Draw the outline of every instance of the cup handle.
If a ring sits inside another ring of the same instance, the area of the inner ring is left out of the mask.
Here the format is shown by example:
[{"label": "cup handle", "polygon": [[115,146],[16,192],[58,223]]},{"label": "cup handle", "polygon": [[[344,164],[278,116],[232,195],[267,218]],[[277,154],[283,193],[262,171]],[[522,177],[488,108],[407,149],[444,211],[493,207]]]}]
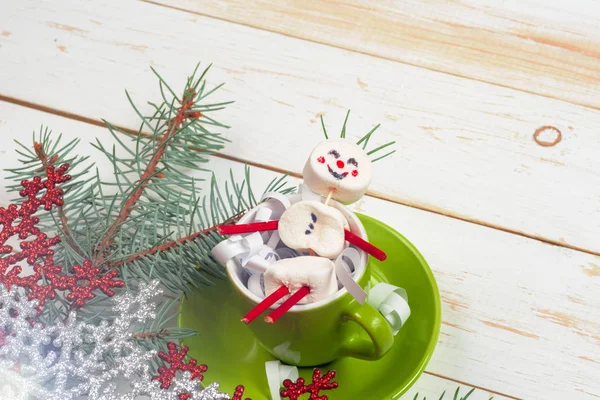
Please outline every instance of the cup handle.
[{"label": "cup handle", "polygon": [[342,314],[343,320],[351,320],[355,322],[367,333],[371,340],[365,340],[355,334],[352,334],[352,330],[348,331],[343,330],[341,353],[344,355],[356,358],[370,360],[377,360],[384,356],[390,349],[394,342],[394,336],[392,330],[387,321],[379,312],[379,311],[367,303],[361,305],[357,301],[352,301],[349,306]]}]

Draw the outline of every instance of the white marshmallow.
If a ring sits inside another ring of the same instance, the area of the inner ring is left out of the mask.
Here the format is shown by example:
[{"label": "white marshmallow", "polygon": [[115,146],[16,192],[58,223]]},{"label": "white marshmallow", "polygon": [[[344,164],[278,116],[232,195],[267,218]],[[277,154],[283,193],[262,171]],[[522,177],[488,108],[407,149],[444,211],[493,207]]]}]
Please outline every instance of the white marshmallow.
[{"label": "white marshmallow", "polygon": [[[298,304],[304,304],[311,303],[325,299],[335,293],[338,289],[334,263],[327,258],[310,256],[303,256],[276,261],[268,268],[264,275],[264,279],[265,295],[268,296],[282,286],[286,286],[289,290],[291,295],[303,287],[306,286],[310,288],[310,293],[301,300]],[[283,300],[287,299],[289,295],[283,298]]]},{"label": "white marshmallow", "polygon": [[334,189],[333,198],[344,204],[349,204],[358,200],[366,193],[372,177],[372,168],[371,161],[363,149],[346,139],[329,139],[316,146],[306,163],[303,172],[304,182],[311,190],[324,196],[328,196],[330,190]]},{"label": "white marshmallow", "polygon": [[281,241],[290,248],[298,250],[314,250],[318,255],[329,258],[335,258],[344,250],[345,238],[344,228],[347,222],[342,213],[337,209],[316,201],[301,201],[294,204],[283,213],[279,221],[278,230]]}]

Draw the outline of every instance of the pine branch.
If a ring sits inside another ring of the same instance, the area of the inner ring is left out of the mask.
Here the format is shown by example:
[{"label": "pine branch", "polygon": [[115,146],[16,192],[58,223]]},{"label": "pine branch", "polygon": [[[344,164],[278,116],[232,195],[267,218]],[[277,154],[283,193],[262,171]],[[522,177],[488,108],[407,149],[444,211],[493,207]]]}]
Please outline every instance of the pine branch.
[{"label": "pine branch", "polygon": [[[31,179],[42,166],[69,162],[72,180],[64,185],[64,207],[39,216],[47,231],[57,231],[62,240],[56,248],[55,261],[67,275],[73,272],[73,266],[89,258],[102,274],[111,270],[118,272],[118,278],[126,282],[126,291],[135,293],[139,283],[156,279],[177,299],[183,294],[212,283],[212,278],[226,279],[225,269],[211,256],[211,249],[223,239],[216,231],[216,225],[232,222],[255,205],[262,197],[254,194],[247,167],[244,179],[236,180],[231,172],[228,181],[219,181],[213,173],[206,195],[200,195],[197,183],[206,180],[199,174],[213,172],[203,167],[212,152],[222,149],[227,139],[211,129],[227,127],[208,115],[229,103],[200,104],[220,86],[208,89],[204,77],[205,71],[198,80],[192,75],[185,86],[182,98],[167,98],[171,92],[161,78],[163,103],[154,105],[150,115],[145,117],[129,98],[134,110],[142,122],[136,136],[106,122],[106,126],[114,141],[108,144],[106,140],[98,140],[92,145],[107,157],[112,169],[107,177],[91,169],[93,165],[79,166],[87,159],[76,155],[77,140],[64,143],[47,129],[34,136],[34,147],[20,145],[19,153],[23,166],[11,170],[14,180]],[[109,309],[109,297],[101,292],[78,310],[78,319],[94,322],[114,320],[115,316]],[[41,318],[47,325],[63,320],[69,311],[69,303],[58,297],[47,305]],[[171,339],[194,333],[165,329],[171,314],[158,315],[155,324],[139,332],[168,332]],[[283,177],[278,177],[269,184],[265,192],[291,193]],[[153,336],[152,340],[137,340],[153,348],[160,347],[162,338]],[[193,178],[190,171],[197,172]]]},{"label": "pine branch", "polygon": [[[468,391],[464,397],[459,397],[460,395],[460,387],[457,387],[456,391],[454,393],[452,400],[468,400],[471,395],[475,390],[475,388],[472,388],[472,389]],[[444,391],[439,398],[439,400],[444,400],[445,398],[446,392]],[[413,400],[419,400],[419,393],[418,393],[414,396]],[[424,397],[420,400],[428,400],[426,399],[428,398]],[[493,397],[490,397],[489,400],[493,400]]]},{"label": "pine branch", "polygon": [[[217,225],[209,227],[180,238],[166,242],[148,249],[135,253],[126,259],[107,263],[108,268],[118,268],[125,264],[131,263],[145,257],[151,256],[160,253],[176,249],[189,242],[191,242],[209,233],[217,231]],[[242,216],[237,215],[226,220],[221,224],[229,224],[236,221]]]},{"label": "pine branch", "polygon": [[[154,318],[129,330],[127,354],[141,348],[152,350],[164,349],[167,342],[175,341],[198,334],[194,330],[173,326],[182,297],[193,290],[212,283],[212,278],[226,278],[225,269],[211,256],[211,249],[223,239],[216,231],[217,225],[234,222],[263,197],[255,194],[250,181],[250,170],[246,167],[244,179],[236,180],[231,171],[229,181],[219,181],[211,170],[202,166],[213,152],[221,150],[227,139],[212,129],[228,127],[213,119],[210,113],[224,108],[230,102],[200,103],[223,85],[207,88],[205,79],[206,69],[197,80],[194,73],[185,86],[182,98],[178,98],[159,75],[162,103],[152,105],[151,115],[145,116],[127,96],[141,123],[136,136],[106,122],[106,126],[114,141],[108,145],[104,139],[91,144],[108,158],[110,167],[109,178],[91,169],[93,165],[80,166],[87,157],[79,157],[75,151],[78,140],[62,143],[60,138],[43,128],[38,135],[34,134],[33,147],[21,145],[17,151],[23,165],[8,171],[17,182],[10,190],[21,190],[21,180],[29,180],[49,167],[69,163],[71,180],[62,184],[64,205],[35,217],[43,231],[58,232],[52,274],[68,277],[80,293],[90,286],[86,281],[96,283],[107,276],[124,284],[127,295],[139,293],[144,282],[157,280],[171,293],[162,303]],[[112,292],[92,289],[93,295],[85,295],[86,301],[77,311],[77,319],[95,325],[112,323],[120,317],[110,303]],[[45,326],[61,326],[73,309],[67,294],[59,292],[47,301],[37,320]],[[285,177],[274,178],[264,191],[287,194],[294,190],[285,183]],[[206,194],[201,196],[197,183],[204,180],[203,172],[210,184]],[[107,353],[102,361],[109,370],[119,358]],[[155,370],[160,366],[154,359],[150,368]],[[81,270],[82,260],[87,260],[86,271]],[[83,343],[81,348],[85,352],[90,343]],[[44,285],[45,275],[40,278]]]},{"label": "pine branch", "polygon": [[60,223],[60,227],[65,237],[67,243],[69,247],[75,251],[82,259],[86,257],[83,251],[75,241],[72,233],[69,227],[68,220],[66,215],[62,206],[57,206],[57,212],[59,217]]},{"label": "pine branch", "polygon": [[[184,96],[182,105],[177,111],[176,116],[167,123],[168,129],[161,138],[157,141],[157,150],[146,167],[139,180],[139,185],[126,200],[119,214],[102,239],[99,244],[99,249],[102,250],[108,249],[114,240],[122,225],[129,217],[134,207],[141,197],[148,184],[149,179],[155,175],[158,164],[164,155],[167,148],[166,144],[178,131],[186,119],[196,119],[201,117],[202,113],[189,111],[194,105],[194,101],[196,93],[193,89],[189,89]],[[95,265],[100,265],[104,260],[106,255],[103,251],[94,261]]]},{"label": "pine branch", "polygon": [[162,330],[152,332],[148,332],[133,334],[132,333],[131,338],[135,340],[140,339],[152,339],[161,338],[169,334],[169,330],[167,329],[160,329]]},{"label": "pine branch", "polygon": [[[106,267],[117,268],[133,267],[137,271],[148,271],[143,274],[144,279],[154,279],[158,276],[161,282],[169,281],[176,282],[173,272],[161,280],[162,263],[173,263],[173,255],[178,259],[177,263],[185,267],[176,271],[188,276],[183,281],[179,281],[169,289],[177,292],[186,290],[188,283],[195,287],[197,282],[212,284],[201,273],[205,273],[221,279],[226,276],[222,266],[212,258],[210,250],[223,239],[217,232],[217,225],[234,222],[248,210],[256,205],[256,197],[251,187],[250,170],[246,167],[245,178],[240,185],[230,171],[230,180],[224,184],[225,196],[220,188],[214,175],[211,180],[209,194],[200,201],[195,199],[195,193],[187,209],[180,209],[172,216],[172,223],[178,227],[186,225],[190,228],[183,230],[179,228],[175,240],[169,232],[156,236],[156,243],[151,246],[143,245],[137,247],[136,240],[131,241],[132,246],[124,251],[127,255],[123,257],[117,257],[112,261],[105,263]],[[275,191],[286,194],[294,191],[286,186],[285,176],[275,179],[266,187],[263,193]],[[161,205],[160,210],[164,210],[167,206],[173,209],[171,200],[166,198],[164,209]],[[155,222],[149,229],[155,231],[159,223]],[[161,212],[166,220],[171,214]],[[162,223],[163,228],[170,224]],[[148,207],[152,205],[143,203]]]}]

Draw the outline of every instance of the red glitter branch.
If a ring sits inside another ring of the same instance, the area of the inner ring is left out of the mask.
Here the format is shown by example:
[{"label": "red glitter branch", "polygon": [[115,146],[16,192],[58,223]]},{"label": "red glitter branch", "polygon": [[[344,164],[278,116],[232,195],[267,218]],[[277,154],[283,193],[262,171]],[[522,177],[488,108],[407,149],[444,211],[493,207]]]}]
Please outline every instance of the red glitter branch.
[{"label": "red glitter branch", "polygon": [[298,400],[303,394],[307,393],[311,394],[308,400],[328,400],[327,395],[319,396],[321,390],[330,390],[338,387],[338,382],[330,382],[336,375],[335,371],[328,371],[325,375],[321,376],[321,369],[315,369],[313,373],[311,384],[305,385],[305,381],[303,378],[299,378],[294,382],[288,379],[283,381],[283,386],[286,388],[280,392],[282,398],[287,398],[290,400]]},{"label": "red glitter branch", "polygon": [[[39,217],[33,215],[42,207],[47,211],[63,205],[63,191],[58,185],[72,179],[66,173],[70,165],[65,164],[57,168],[41,158],[45,167],[46,175],[45,179],[39,176],[21,182],[22,189],[18,194],[25,199],[20,205],[12,204],[6,208],[0,207],[0,224],[3,228],[0,232],[0,254],[8,255],[0,259],[0,283],[10,289],[13,285],[26,289],[29,300],[38,299],[38,313],[42,310],[47,300],[56,298],[58,290],[71,292],[65,297],[77,306],[83,306],[86,301],[96,297],[92,292],[98,289],[110,297],[114,294],[112,288],[125,286],[123,281],[115,280],[116,274],[99,275],[99,270],[90,268],[92,263],[87,259],[82,266],[74,265],[72,274],[65,272],[62,267],[54,264],[54,248],[60,241],[60,236],[50,237],[38,229]],[[18,263],[24,260],[33,267],[34,274],[22,277],[22,268]],[[6,243],[13,235],[21,239],[19,251]],[[41,151],[38,146],[34,146],[37,155]]]}]

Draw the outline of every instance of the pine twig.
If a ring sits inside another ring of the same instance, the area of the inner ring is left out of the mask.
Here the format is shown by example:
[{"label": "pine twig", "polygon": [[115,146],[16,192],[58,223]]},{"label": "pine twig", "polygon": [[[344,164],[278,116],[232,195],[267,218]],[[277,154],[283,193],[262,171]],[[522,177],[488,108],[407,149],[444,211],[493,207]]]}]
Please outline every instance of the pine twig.
[{"label": "pine twig", "polygon": [[158,331],[143,332],[145,333],[132,334],[131,337],[133,339],[151,339],[163,337],[169,335],[169,330],[167,329],[162,329]]},{"label": "pine twig", "polygon": [[96,267],[103,262],[106,255],[105,252],[111,245],[119,232],[122,225],[129,217],[134,207],[140,199],[149,183],[149,179],[155,174],[157,167],[163,156],[167,148],[166,144],[171,137],[175,135],[186,119],[196,119],[201,117],[203,113],[197,112],[189,112],[194,105],[194,101],[196,94],[195,89],[189,89],[183,100],[182,105],[178,110],[176,116],[167,122],[167,130],[157,143],[157,150],[150,160],[139,180],[139,185],[135,191],[127,198],[120,212],[99,243],[98,248],[101,252],[94,262]]},{"label": "pine twig", "polygon": [[48,156],[44,150],[42,144],[38,142],[34,142],[34,150],[37,157],[41,162],[42,166],[36,172],[42,172],[46,171],[47,167],[54,164],[59,157],[58,154],[56,154],[48,160]]},{"label": "pine twig", "polygon": [[[199,237],[206,235],[209,233],[217,231],[217,225],[215,225],[193,233],[184,237],[169,241],[145,250],[136,253],[123,260],[107,263],[108,268],[118,268],[122,266],[133,262],[144,257],[148,257],[160,252],[174,249],[188,242],[194,241]],[[230,218],[221,225],[227,225],[240,219],[242,215],[238,215]]]},{"label": "pine twig", "polygon": [[[463,396],[460,395],[460,387],[459,385],[454,393],[452,400],[468,400],[475,390],[475,388],[472,388]],[[446,396],[446,391],[445,391],[440,395],[439,400],[445,400]],[[413,399],[414,400],[419,400],[419,393],[416,393]],[[428,400],[426,399],[428,398],[424,397],[420,400]],[[489,398],[489,400],[493,400],[493,396]]]},{"label": "pine twig", "polygon": [[70,248],[74,250],[81,258],[87,258],[83,251],[75,241],[73,237],[70,229],[68,223],[68,219],[64,211],[63,206],[57,206],[57,211],[63,233],[65,234],[66,241]]}]

